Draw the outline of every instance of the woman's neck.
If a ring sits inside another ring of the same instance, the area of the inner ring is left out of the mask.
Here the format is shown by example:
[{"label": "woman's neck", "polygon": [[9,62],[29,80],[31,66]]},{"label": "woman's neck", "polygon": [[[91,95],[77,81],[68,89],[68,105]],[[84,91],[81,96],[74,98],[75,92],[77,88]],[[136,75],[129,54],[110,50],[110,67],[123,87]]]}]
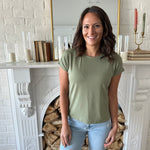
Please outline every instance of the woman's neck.
[{"label": "woman's neck", "polygon": [[91,47],[87,47],[85,53],[85,55],[93,57],[100,55],[100,53],[99,48]]}]

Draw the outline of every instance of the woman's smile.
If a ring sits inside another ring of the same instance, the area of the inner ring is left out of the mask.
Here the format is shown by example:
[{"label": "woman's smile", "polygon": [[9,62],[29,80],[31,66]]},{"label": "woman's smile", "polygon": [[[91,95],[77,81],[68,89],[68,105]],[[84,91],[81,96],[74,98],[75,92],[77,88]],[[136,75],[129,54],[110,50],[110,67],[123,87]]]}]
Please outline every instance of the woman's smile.
[{"label": "woman's smile", "polygon": [[95,36],[86,36],[90,39],[95,39],[97,37]]}]

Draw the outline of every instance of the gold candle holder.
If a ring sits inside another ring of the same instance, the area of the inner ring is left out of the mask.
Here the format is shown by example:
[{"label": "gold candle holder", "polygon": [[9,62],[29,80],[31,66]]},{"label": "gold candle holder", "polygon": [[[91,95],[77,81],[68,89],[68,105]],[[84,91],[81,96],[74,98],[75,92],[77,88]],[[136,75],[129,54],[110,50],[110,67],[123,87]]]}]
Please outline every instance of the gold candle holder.
[{"label": "gold candle holder", "polygon": [[134,53],[143,53],[143,50],[140,49],[140,45],[142,45],[144,36],[144,32],[141,32],[141,40],[142,38],[141,42],[138,43],[136,38],[137,34],[138,34],[136,29],[134,30],[135,32],[135,44],[138,46],[136,50],[134,50]]}]

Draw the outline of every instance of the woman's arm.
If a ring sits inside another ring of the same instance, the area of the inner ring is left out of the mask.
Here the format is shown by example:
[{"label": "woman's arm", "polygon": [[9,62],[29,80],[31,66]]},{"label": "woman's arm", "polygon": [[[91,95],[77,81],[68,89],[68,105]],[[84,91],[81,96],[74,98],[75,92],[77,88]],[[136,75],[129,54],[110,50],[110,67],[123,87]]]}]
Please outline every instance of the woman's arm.
[{"label": "woman's arm", "polygon": [[117,113],[118,115],[118,101],[117,96],[118,86],[121,75],[121,74],[114,76],[111,81],[109,88],[109,93],[108,91],[109,99],[109,109],[111,117],[112,124],[112,128],[110,132],[109,133],[108,137],[106,139],[106,144],[103,145],[106,147],[112,144],[113,140],[114,141],[118,126]]},{"label": "woman's arm", "polygon": [[71,140],[71,132],[70,128],[68,124],[68,115],[69,99],[69,86],[68,73],[60,67],[59,69],[59,73],[60,87],[60,108],[61,110],[62,124],[61,137],[61,141],[64,146],[69,145],[69,141]]}]

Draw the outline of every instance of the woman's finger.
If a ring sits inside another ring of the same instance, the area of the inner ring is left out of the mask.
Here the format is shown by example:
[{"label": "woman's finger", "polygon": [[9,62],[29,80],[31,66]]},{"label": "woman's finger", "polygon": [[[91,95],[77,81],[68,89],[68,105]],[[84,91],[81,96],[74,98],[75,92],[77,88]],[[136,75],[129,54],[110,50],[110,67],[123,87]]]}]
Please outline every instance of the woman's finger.
[{"label": "woman's finger", "polygon": [[64,140],[66,145],[70,145],[69,142],[69,135],[68,135],[64,137]]},{"label": "woman's finger", "polygon": [[112,144],[114,140],[114,137],[113,136],[109,138],[109,141],[104,144],[104,146],[105,148]]},{"label": "woman's finger", "polygon": [[69,143],[71,140],[71,132],[69,135]]},{"label": "woman's finger", "polygon": [[65,141],[63,136],[61,136],[61,141],[63,146],[66,147]]},{"label": "woman's finger", "polygon": [[110,140],[110,136],[108,136],[105,141],[107,144]]}]

